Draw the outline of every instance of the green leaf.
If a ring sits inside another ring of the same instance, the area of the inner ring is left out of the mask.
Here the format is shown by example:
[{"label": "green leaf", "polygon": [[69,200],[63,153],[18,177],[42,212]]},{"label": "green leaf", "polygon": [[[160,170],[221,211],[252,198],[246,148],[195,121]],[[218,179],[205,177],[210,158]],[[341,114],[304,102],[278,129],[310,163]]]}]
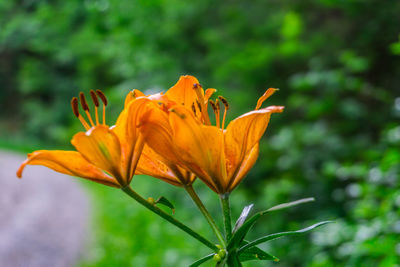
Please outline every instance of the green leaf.
[{"label": "green leaf", "polygon": [[301,204],[309,202],[314,201],[314,198],[304,198],[306,199],[302,199],[291,202],[278,205],[271,208],[267,210],[260,212],[257,213],[244,222],[241,227],[236,230],[233,235],[227,246],[228,250],[232,249],[233,248],[238,247],[243,240],[245,236],[257,220],[263,215],[264,215],[269,212],[274,211],[280,210],[291,207]]},{"label": "green leaf", "polygon": [[155,202],[155,204],[161,204],[171,209],[173,214],[175,213],[175,209],[173,205],[169,200],[162,196],[158,198]]},{"label": "green leaf", "polygon": [[[278,258],[270,254],[255,246],[253,247],[252,247],[243,251],[239,254],[239,258],[241,262],[252,260],[266,260],[278,262],[279,260]],[[244,241],[240,244],[243,245],[245,245],[249,243],[248,241]]]},{"label": "green leaf", "polygon": [[297,200],[292,202],[280,204],[273,207],[267,210],[268,211],[275,211],[288,208],[294,206],[301,204],[315,201],[315,198],[311,197],[310,198],[306,198]]},{"label": "green leaf", "polygon": [[240,228],[243,224],[247,217],[248,217],[249,213],[253,207],[254,205],[255,204],[251,204],[249,205],[244,207],[238,219],[235,224],[233,231],[234,232],[236,232],[238,228]]},{"label": "green leaf", "polygon": [[233,235],[227,246],[228,250],[232,250],[231,249],[239,246],[239,245],[243,240],[245,236],[250,229],[254,224],[261,216],[264,213],[260,212],[259,212],[246,221],[244,223]]},{"label": "green leaf", "polygon": [[331,223],[334,221],[323,221],[302,229],[296,231],[292,231],[277,233],[272,234],[262,237],[251,242],[245,245],[238,250],[238,254],[239,253],[259,244],[275,239],[285,236],[294,235],[296,235],[307,232],[317,227],[321,226],[325,224]]},{"label": "green leaf", "polygon": [[195,267],[199,266],[205,262],[211,259],[212,259],[215,254],[216,253],[211,253],[213,254],[210,254],[198,260],[190,265],[189,267]]}]

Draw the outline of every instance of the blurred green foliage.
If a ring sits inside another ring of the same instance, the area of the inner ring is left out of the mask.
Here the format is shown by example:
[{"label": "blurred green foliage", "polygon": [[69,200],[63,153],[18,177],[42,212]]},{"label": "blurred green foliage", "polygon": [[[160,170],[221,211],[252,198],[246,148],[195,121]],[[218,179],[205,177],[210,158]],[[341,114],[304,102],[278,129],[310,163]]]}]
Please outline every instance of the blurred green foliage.
[{"label": "blurred green foliage", "polygon": [[[136,88],[150,92],[169,89],[182,73],[195,75],[207,87],[216,87],[231,103],[229,119],[254,108],[257,99],[267,87],[280,87],[280,91],[266,102],[287,106],[284,113],[273,116],[265,138],[261,143],[259,162],[232,197],[236,216],[245,204],[255,202],[258,209],[303,197],[314,196],[318,202],[267,218],[255,228],[260,232],[291,230],[319,220],[336,219],[337,223],[317,230],[306,237],[281,239],[264,248],[282,259],[280,266],[394,266],[400,258],[400,192],[399,188],[400,156],[400,51],[399,26],[400,2],[395,0],[335,0],[275,1],[257,0],[249,2],[243,0],[190,2],[177,0],[123,1],[110,0],[56,1],[0,1],[0,136],[3,144],[39,148],[39,144],[60,147],[81,127],[70,111],[69,100],[79,92],[98,88],[104,90],[112,101],[109,123],[122,108],[122,97],[131,89]],[[162,263],[154,258],[165,252],[176,257],[176,251],[198,257],[197,244],[187,248],[191,243],[169,233],[175,233],[150,215],[141,224],[129,214],[130,209],[118,209],[120,199],[108,190],[93,186],[96,199],[111,211],[99,211],[101,221],[96,238],[101,239],[95,249],[107,256],[91,258],[84,266],[139,265],[156,266]],[[160,230],[148,243],[145,236],[134,238],[145,228],[155,224]],[[178,259],[173,259],[162,266],[176,266]],[[130,234],[118,241],[126,230]],[[174,189],[168,189],[166,194],[171,195]],[[253,263],[248,266],[266,266]]]}]

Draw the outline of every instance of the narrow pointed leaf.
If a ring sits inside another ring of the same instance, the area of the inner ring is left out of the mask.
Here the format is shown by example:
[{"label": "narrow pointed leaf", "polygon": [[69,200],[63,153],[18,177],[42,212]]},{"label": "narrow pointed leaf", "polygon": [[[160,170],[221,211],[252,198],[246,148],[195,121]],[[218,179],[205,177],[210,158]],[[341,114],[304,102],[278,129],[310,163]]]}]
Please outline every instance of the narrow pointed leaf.
[{"label": "narrow pointed leaf", "polygon": [[234,227],[233,232],[236,232],[238,228],[240,228],[243,224],[247,217],[248,217],[249,213],[253,207],[254,205],[255,204],[251,204],[249,205],[244,207],[241,213],[241,214],[236,222]]},{"label": "narrow pointed leaf", "polygon": [[[255,246],[252,247],[243,251],[239,254],[239,258],[241,262],[252,260],[265,260],[278,262],[279,260],[278,258],[270,254]],[[241,244],[241,245],[245,245],[249,243],[249,242],[244,240]]]},{"label": "narrow pointed leaf", "polygon": [[291,202],[280,204],[273,207],[267,210],[268,211],[274,211],[284,209],[295,206],[301,204],[315,201],[315,198],[311,197],[309,198],[305,198],[301,199]]},{"label": "narrow pointed leaf", "polygon": [[261,217],[262,213],[260,212],[259,212],[243,223],[243,225],[239,228],[237,230],[233,235],[227,246],[228,250],[238,247],[241,242],[242,242],[244,238],[247,233],[258,219]]},{"label": "narrow pointed leaf", "polygon": [[302,229],[296,231],[292,231],[277,233],[272,234],[262,237],[251,242],[245,245],[239,249],[238,253],[239,253],[259,244],[267,242],[271,240],[279,238],[284,236],[295,235],[301,234],[309,231],[317,227],[321,226],[325,224],[331,223],[334,221],[323,221]]},{"label": "narrow pointed leaf", "polygon": [[213,254],[210,254],[198,260],[190,265],[189,267],[195,267],[199,266],[209,260],[212,259],[215,254],[216,253],[211,253]]},{"label": "narrow pointed leaf", "polygon": [[235,248],[233,247],[238,247],[240,243],[241,243],[245,236],[257,220],[263,215],[264,215],[269,212],[280,210],[291,207],[301,204],[309,202],[314,201],[314,198],[304,198],[306,199],[302,199],[291,202],[278,205],[271,208],[267,210],[260,212],[257,213],[245,221],[242,225],[242,226],[237,229],[234,233],[231,239],[228,244],[228,249]]},{"label": "narrow pointed leaf", "polygon": [[155,204],[161,204],[171,209],[173,214],[175,213],[175,209],[173,205],[169,200],[162,196],[158,198],[155,202]]}]

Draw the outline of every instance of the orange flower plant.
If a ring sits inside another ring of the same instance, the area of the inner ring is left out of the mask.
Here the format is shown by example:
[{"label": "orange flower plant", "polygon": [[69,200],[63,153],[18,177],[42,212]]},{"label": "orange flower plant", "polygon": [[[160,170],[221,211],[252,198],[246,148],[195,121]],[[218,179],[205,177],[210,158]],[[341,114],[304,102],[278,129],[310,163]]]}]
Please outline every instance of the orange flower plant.
[{"label": "orange flower plant", "polygon": [[[246,206],[232,229],[229,196],[253,167],[259,155],[259,143],[269,123],[272,113],[283,112],[284,106],[272,106],[261,108],[264,101],[278,90],[270,87],[258,100],[255,109],[236,118],[226,125],[226,117],[229,106],[228,101],[220,95],[214,100],[209,99],[217,90],[212,88],[204,90],[195,77],[187,75],[180,77],[177,83],[164,93],[147,95],[136,89],[129,92],[125,99],[125,105],[114,126],[108,126],[105,120],[107,100],[104,94],[99,90],[90,92],[94,109],[94,118],[90,112],[89,106],[83,93],[79,95],[80,101],[75,96],[71,102],[73,112],[87,131],[76,133],[70,141],[77,151],[60,151],[39,150],[30,153],[16,173],[19,178],[27,165],[42,165],[64,174],[80,177],[109,186],[119,188],[142,205],[187,233],[211,249],[213,253],[195,262],[192,266],[197,266],[213,258],[219,266],[241,266],[241,261],[254,260],[269,260],[278,261],[276,257],[260,249],[257,245],[282,236],[302,233],[329,222],[322,222],[297,231],[278,233],[259,238],[253,241],[244,241],[245,235],[258,219],[264,214],[303,203],[313,201],[313,197],[279,205],[249,217],[250,211],[253,205]],[[156,201],[150,197],[147,201],[131,188],[130,184],[134,174],[143,174],[157,178],[186,190],[207,220],[219,241],[218,246],[173,216],[159,208],[156,204],[163,204],[173,209],[173,205],[166,198],[161,197]],[[224,236],[199,197],[191,186],[197,177],[220,196],[225,232]],[[99,115],[100,99],[102,103],[102,121],[100,124]],[[79,112],[79,101],[86,118]],[[210,118],[208,109],[213,111],[215,118]]]},{"label": "orange flower plant", "polygon": [[[90,94],[93,101],[95,112],[95,122],[90,114],[89,106],[83,93],[79,94],[81,106],[87,117],[88,121],[79,113],[79,101],[75,96],[70,103],[74,114],[80,121],[87,131],[75,134],[71,141],[77,151],[59,151],[39,150],[28,154],[28,158],[22,163],[17,172],[17,176],[21,179],[24,168],[28,165],[42,165],[64,174],[76,176],[109,186],[120,188],[126,193],[147,208],[189,234],[213,250],[218,251],[217,247],[211,242],[190,228],[157,207],[152,203],[144,199],[132,189],[129,185],[135,173],[149,174],[173,184],[177,185],[176,178],[163,163],[159,161],[159,156],[149,148],[144,146],[143,138],[139,132],[137,125],[142,110],[143,104],[147,99],[142,98],[135,101],[130,101],[130,93],[126,98],[126,106],[119,116],[115,125],[110,127],[105,123],[107,100],[104,94],[99,90],[95,92],[91,89]],[[97,97],[103,101],[103,122],[99,122],[98,108],[100,104]],[[161,203],[171,207],[170,202],[163,197]],[[140,157],[141,161],[138,167]]]}]

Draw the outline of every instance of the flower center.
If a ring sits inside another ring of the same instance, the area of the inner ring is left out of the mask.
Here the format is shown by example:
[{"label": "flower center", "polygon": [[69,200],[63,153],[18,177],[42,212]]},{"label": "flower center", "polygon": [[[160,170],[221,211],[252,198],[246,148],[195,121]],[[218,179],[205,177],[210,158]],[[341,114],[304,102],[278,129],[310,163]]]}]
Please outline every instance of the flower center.
[{"label": "flower center", "polygon": [[80,92],[79,96],[80,102],[82,108],[86,114],[88,120],[89,120],[90,124],[86,121],[84,117],[79,113],[79,102],[77,97],[73,97],[71,101],[71,104],[72,110],[74,114],[80,121],[86,130],[88,130],[92,127],[99,125],[100,125],[99,121],[98,108],[100,103],[99,102],[98,98],[100,98],[103,104],[102,110],[103,112],[103,119],[102,124],[105,125],[105,115],[106,107],[108,102],[107,99],[104,94],[101,90],[96,90],[96,93],[94,90],[90,90],[90,95],[92,99],[94,105],[95,111],[95,119],[96,123],[95,124],[90,113],[89,107],[86,101],[86,98],[83,92]]},{"label": "flower center", "polygon": [[[209,102],[214,112],[216,120],[216,125],[217,127],[222,129],[223,130],[225,125],[225,121],[228,108],[229,110],[229,105],[227,101],[224,97],[220,96],[217,97],[215,101],[211,100],[209,100]],[[224,107],[224,112],[221,124],[220,121],[220,114],[221,112],[220,103],[221,101]]]},{"label": "flower center", "polygon": [[[193,84],[193,89],[195,90],[197,97],[196,103],[193,102],[191,107],[194,114],[196,116],[198,110],[200,113],[201,119],[205,125],[211,125],[210,119],[207,110],[207,105],[209,102],[215,114],[216,120],[216,126],[219,128],[224,129],[225,122],[227,111],[229,107],[228,101],[224,97],[220,96],[214,101],[212,100],[208,100],[208,97],[205,99],[202,92],[202,86],[197,83]],[[221,111],[220,104],[221,101],[224,106],[224,112],[223,117],[221,123],[220,116]]]},{"label": "flower center", "polygon": [[[206,125],[211,125],[211,124],[207,111],[203,94],[202,93],[202,87],[200,84],[196,83],[193,85],[193,89],[195,90],[197,97],[198,101],[196,101],[197,103],[198,108],[201,114],[201,116],[203,120]],[[194,104],[192,107],[193,108]]]}]

